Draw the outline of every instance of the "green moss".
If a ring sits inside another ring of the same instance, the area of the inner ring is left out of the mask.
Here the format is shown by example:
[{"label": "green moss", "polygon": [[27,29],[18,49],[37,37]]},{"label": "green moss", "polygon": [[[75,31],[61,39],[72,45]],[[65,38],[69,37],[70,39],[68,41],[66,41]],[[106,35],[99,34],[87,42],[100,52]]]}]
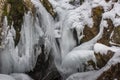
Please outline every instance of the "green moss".
[{"label": "green moss", "polygon": [[4,9],[3,16],[7,16],[8,20],[8,25],[12,25],[12,21],[13,23],[14,28],[16,31],[16,38],[14,39],[15,41],[15,45],[17,45],[19,41],[20,37],[21,36],[17,34],[19,34],[21,30],[21,26],[23,22],[23,19],[24,13],[28,11],[23,2],[23,0],[7,0],[7,4],[6,2]]}]

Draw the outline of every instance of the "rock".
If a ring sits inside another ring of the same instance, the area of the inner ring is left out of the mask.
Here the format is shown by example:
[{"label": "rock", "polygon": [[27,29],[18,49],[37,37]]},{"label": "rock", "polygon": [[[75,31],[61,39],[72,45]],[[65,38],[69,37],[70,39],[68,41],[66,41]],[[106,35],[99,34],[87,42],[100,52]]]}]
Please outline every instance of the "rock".
[{"label": "rock", "polygon": [[93,38],[98,34],[99,30],[100,23],[102,18],[102,13],[104,12],[103,7],[99,6],[94,8],[93,7],[92,12],[93,23],[94,21],[93,26],[91,29],[89,26],[85,26],[83,33],[85,35],[81,41],[82,43],[88,41]]},{"label": "rock", "polygon": [[3,16],[3,11],[6,1],[7,0],[0,0],[0,29],[2,26],[2,21],[3,19],[2,20]]},{"label": "rock", "polygon": [[[16,31],[16,38],[14,39],[15,43],[15,47],[17,45],[20,39],[20,35],[21,27],[22,26],[24,13],[30,11],[33,13],[36,11],[34,11],[35,9],[33,3],[29,0],[0,0],[1,1],[0,4],[0,28],[1,28],[3,21],[4,16],[7,16],[8,21],[8,25],[11,26],[13,22],[13,25]],[[0,34],[1,36],[1,31]]]},{"label": "rock", "polygon": [[107,20],[108,27],[106,28],[104,28],[102,37],[99,41],[98,39],[98,42],[104,44],[108,46],[110,46],[110,42],[109,44],[110,40],[110,37],[112,32],[114,28],[114,26],[112,20],[108,19]]},{"label": "rock", "polygon": [[109,70],[108,68],[108,70],[103,72],[97,79],[98,80],[120,80],[120,63],[118,63],[116,64],[111,66]]},{"label": "rock", "polygon": [[[111,38],[111,42],[115,43],[116,46],[120,45],[120,26],[114,28],[114,32]],[[113,43],[113,45],[114,45],[114,44]]]},{"label": "rock", "polygon": [[115,53],[110,50],[108,50],[107,54],[95,53],[94,52],[97,62],[97,67],[100,68],[104,67],[109,60],[113,57],[114,54]]}]

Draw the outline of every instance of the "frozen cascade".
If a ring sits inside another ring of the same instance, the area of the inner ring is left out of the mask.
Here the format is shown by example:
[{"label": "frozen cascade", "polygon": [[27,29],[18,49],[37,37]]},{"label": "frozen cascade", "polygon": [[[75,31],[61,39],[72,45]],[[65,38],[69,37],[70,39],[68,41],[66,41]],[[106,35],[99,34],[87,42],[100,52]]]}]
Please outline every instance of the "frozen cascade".
[{"label": "frozen cascade", "polygon": [[[87,4],[89,5],[87,2],[81,7],[75,10],[75,12],[74,14],[74,10],[72,11],[75,7],[72,6],[67,3],[66,3],[70,8],[65,7],[64,5],[56,7],[56,11],[58,11],[58,15],[60,18],[61,19],[57,22],[59,28],[60,26],[61,36],[59,39],[60,49],[59,48],[57,43],[56,42],[54,34],[54,30],[56,26],[56,24],[50,15],[45,9],[39,1],[40,0],[32,0],[33,4],[35,4],[36,10],[36,15],[34,18],[29,11],[24,17],[24,22],[22,26],[21,34],[21,38],[18,45],[15,48],[13,38],[14,35],[11,29],[9,30],[8,28],[8,36],[10,36],[7,41],[9,42],[5,47],[1,54],[2,58],[1,63],[2,64],[1,71],[3,73],[20,72],[24,72],[32,70],[34,68],[37,58],[37,57],[41,52],[41,46],[44,43],[47,54],[45,55],[49,55],[49,54],[52,49],[52,53],[55,59],[56,66],[59,68],[57,69],[61,71],[61,62],[63,59],[63,63],[65,59],[64,58],[76,45],[76,41],[73,35],[73,28],[76,28],[76,31],[78,28],[81,29],[76,32],[80,32],[81,34],[84,28],[82,27],[86,24],[89,24],[86,20],[82,22],[82,21],[84,17],[87,19],[91,20],[92,19],[88,16],[92,15],[90,14],[87,16],[85,16],[81,11],[81,14],[79,14],[79,10],[82,9],[86,11],[89,9],[83,6]],[[42,38],[45,41],[42,43],[40,39]],[[76,15],[77,16],[69,17],[75,14]],[[2,69],[2,68],[6,67],[6,70]],[[67,17],[65,20],[64,16],[68,16]],[[73,19],[74,21],[69,21]],[[84,16],[82,18],[81,15],[82,15]],[[10,52],[9,54],[6,52]],[[83,36],[83,33],[82,35],[79,36]],[[32,20],[36,19],[35,20],[35,21]],[[75,20],[77,22],[74,22]],[[69,15],[67,15],[68,13]],[[61,51],[59,50],[61,49]],[[67,13],[64,13],[65,12]],[[70,11],[70,14],[69,13]],[[82,23],[79,23],[80,22]],[[91,26],[91,23],[90,24]],[[7,25],[6,26],[7,28]],[[81,26],[78,26],[79,25]],[[8,64],[9,63],[11,64]]]},{"label": "frozen cascade", "polygon": [[[19,72],[23,72],[31,70],[35,65],[37,57],[41,52],[40,45],[35,47],[34,47],[35,44],[38,44],[39,37],[42,35],[38,35],[36,30],[38,30],[35,28],[39,26],[34,26],[33,23],[33,17],[32,17],[30,12],[27,13],[29,14],[25,14],[24,21],[21,32],[21,38],[19,43],[18,46],[15,47],[14,44],[14,40],[13,40],[15,33],[11,25],[11,29],[10,27],[6,25],[5,27],[8,28],[8,33],[7,35],[4,44],[5,42],[5,48],[3,49],[1,49],[1,59],[2,59],[0,63],[1,63],[1,70],[0,72],[3,73]],[[35,53],[34,50],[35,48],[37,49]],[[3,68],[7,67],[6,68],[6,69]],[[35,24],[37,24],[36,22]],[[34,54],[33,53],[34,51]]]},{"label": "frozen cascade", "polygon": [[[71,0],[49,0],[51,3],[54,9],[57,13],[57,20],[52,18],[52,17],[43,6],[40,2],[39,0],[31,0],[34,5],[35,5],[36,11],[34,17],[31,12],[25,13],[23,22],[21,32],[20,31],[21,36],[20,40],[17,46],[14,45],[15,31],[13,27],[13,25],[8,27],[7,22],[8,24],[6,16],[4,19],[4,26],[3,39],[2,43],[4,48],[0,48],[0,73],[10,74],[10,80],[18,79],[22,80],[20,78],[21,76],[25,77],[24,76],[23,74],[18,74],[17,73],[22,72],[26,72],[32,70],[35,66],[37,60],[38,54],[39,56],[42,52],[41,47],[43,44],[45,47],[44,52],[45,50],[45,60],[47,60],[49,55],[49,54],[53,56],[54,60],[54,62],[58,70],[62,75],[64,77],[65,74],[67,74],[66,78],[73,73],[80,72],[84,72],[84,69],[87,64],[87,61],[92,60],[96,62],[93,49],[95,44],[102,36],[104,28],[108,26],[107,23],[106,18],[112,16],[105,16],[108,14],[104,14],[99,27],[99,32],[95,37],[88,41],[81,44],[80,43],[81,39],[85,36],[83,32],[85,25],[89,26],[91,28],[93,25],[92,15],[91,12],[92,8],[98,5],[101,5],[103,0],[102,0],[100,4],[94,1],[85,0],[84,4],[78,5],[79,4],[74,5],[68,3],[73,1]],[[0,78],[3,78],[3,80],[5,79],[2,77],[7,75],[0,75]],[[76,34],[74,34],[73,30],[76,30]],[[78,43],[81,45],[77,46],[77,44]],[[30,78],[26,76],[27,80],[28,79]],[[77,2],[78,4],[78,0],[74,0]],[[98,51],[99,49],[94,48]],[[106,9],[106,6],[103,7]],[[119,24],[117,23],[119,22],[114,22],[115,23]],[[12,73],[16,73],[16,74],[11,74]],[[76,35],[76,37],[73,36]]]},{"label": "frozen cascade", "polygon": [[[46,60],[52,48],[53,57],[54,56],[57,62],[55,63],[58,63],[60,55],[58,50],[57,44],[55,40],[54,33],[54,22],[52,18],[48,12],[45,9],[40,2],[37,2],[37,0],[32,2],[36,4],[35,5],[37,10],[36,12],[36,16],[34,18],[33,15],[32,16],[31,12],[27,12],[29,13],[25,14],[23,24],[22,23],[21,37],[19,42],[17,46],[15,48],[14,43],[15,32],[14,28],[11,28],[14,26],[10,26],[10,28],[7,24],[7,20],[5,16],[4,28],[6,28],[5,32],[8,32],[3,35],[5,35],[3,39],[4,39],[3,42],[5,45],[6,46],[2,49],[0,49],[0,60],[0,72],[3,73],[21,72],[24,72],[29,71],[33,69],[36,63],[37,57],[41,52],[41,46],[44,45],[45,45],[45,51],[47,52],[46,56]],[[4,69],[5,68],[7,69]]]}]

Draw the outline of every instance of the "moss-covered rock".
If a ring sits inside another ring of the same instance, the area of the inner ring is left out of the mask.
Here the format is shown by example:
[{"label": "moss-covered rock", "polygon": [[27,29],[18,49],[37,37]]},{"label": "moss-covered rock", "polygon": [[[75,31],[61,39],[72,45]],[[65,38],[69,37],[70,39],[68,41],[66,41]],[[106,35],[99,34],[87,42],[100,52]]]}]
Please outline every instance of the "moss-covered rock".
[{"label": "moss-covered rock", "polygon": [[[2,15],[2,17],[7,16],[8,21],[8,25],[11,26],[13,23],[14,28],[16,31],[16,38],[14,39],[15,43],[15,47],[17,45],[20,39],[20,34],[21,28],[23,21],[23,17],[25,13],[26,12],[30,11],[34,13],[35,11],[33,10],[35,10],[34,6],[30,0],[6,0],[6,2],[4,2],[4,6],[2,12],[3,10]],[[1,22],[2,24],[2,21]]]},{"label": "moss-covered rock", "polygon": [[20,37],[21,36],[17,34],[20,33],[21,30],[21,26],[23,22],[23,18],[24,14],[27,10],[25,6],[24,5],[22,0],[7,0],[7,2],[5,4],[4,9],[3,16],[7,16],[8,21],[8,25],[10,25],[11,26],[13,22],[14,29],[16,30],[16,38],[14,39],[15,41],[15,45],[17,45],[19,41]]},{"label": "moss-covered rock", "polygon": [[1,32],[2,32],[3,20],[4,17],[3,16],[4,9],[6,1],[7,0],[0,0],[0,47],[1,45],[2,37]]}]

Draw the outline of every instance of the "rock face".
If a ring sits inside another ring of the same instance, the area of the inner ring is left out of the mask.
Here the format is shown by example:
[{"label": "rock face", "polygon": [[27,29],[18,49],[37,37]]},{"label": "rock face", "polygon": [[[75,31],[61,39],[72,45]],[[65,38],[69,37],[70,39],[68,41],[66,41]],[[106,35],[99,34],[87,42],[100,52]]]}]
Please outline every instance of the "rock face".
[{"label": "rock face", "polygon": [[115,44],[112,45],[120,46],[120,26],[114,28],[114,33],[113,33],[111,41]]},{"label": "rock face", "polygon": [[104,67],[109,60],[113,57],[114,53],[115,52],[113,52],[109,50],[108,50],[107,54],[95,53],[94,52],[97,62],[97,67],[100,68]]},{"label": "rock face", "polygon": [[110,46],[110,42],[109,44],[110,40],[110,37],[112,32],[114,28],[114,26],[112,20],[108,19],[107,18],[108,27],[106,28],[104,28],[103,35],[101,39],[97,41],[100,43],[104,44],[108,46]]},{"label": "rock face", "polygon": [[0,45],[1,47],[2,36],[1,31],[2,33],[2,29],[3,23],[2,25],[3,21],[3,16],[4,8],[6,1],[7,0],[0,0]]},{"label": "rock face", "polygon": [[[25,1],[19,0],[0,0],[1,1],[0,4],[0,32],[3,32],[2,31],[1,27],[2,25],[4,16],[7,16],[8,22],[8,24],[9,26],[13,25],[16,31],[16,38],[14,39],[15,41],[15,45],[17,45],[20,39],[20,36],[21,26],[23,22],[23,19],[24,13],[28,11],[28,10],[33,12],[35,11],[31,11],[36,9],[33,9],[34,7],[31,1],[29,0],[23,0]],[[1,33],[0,33],[0,36],[2,36]]]},{"label": "rock face", "polygon": [[110,69],[109,69],[99,76],[97,80],[116,80],[114,79],[119,80],[120,80],[120,63],[119,63],[115,65],[112,65]]},{"label": "rock face", "polygon": [[83,34],[85,35],[81,41],[81,42],[85,42],[90,40],[96,36],[98,34],[99,30],[100,23],[102,18],[102,14],[104,11],[102,7],[100,6],[94,8],[92,9],[92,13],[93,23],[94,21],[92,28],[91,28],[87,26],[85,26],[85,28],[83,32],[85,32]]},{"label": "rock face", "polygon": [[8,25],[12,25],[12,21],[13,23],[13,25],[16,31],[16,38],[14,39],[15,41],[15,47],[17,45],[20,39],[20,35],[21,27],[22,26],[24,13],[28,11],[31,7],[30,8],[26,7],[30,5],[30,1],[28,4],[29,5],[25,5],[23,1],[21,0],[7,0],[7,2],[5,6],[3,15],[6,16],[7,16],[8,20]]}]

